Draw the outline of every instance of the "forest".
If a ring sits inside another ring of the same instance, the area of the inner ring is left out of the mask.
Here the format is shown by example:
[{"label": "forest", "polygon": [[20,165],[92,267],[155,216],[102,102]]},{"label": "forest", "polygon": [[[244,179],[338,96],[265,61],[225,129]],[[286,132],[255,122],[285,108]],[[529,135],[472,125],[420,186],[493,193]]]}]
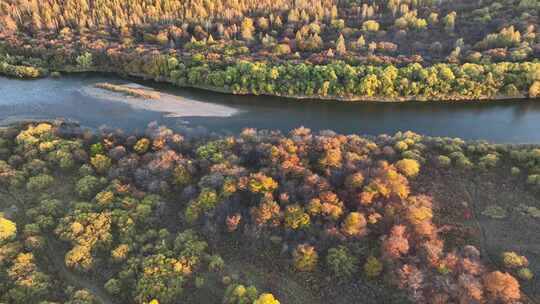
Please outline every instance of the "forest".
[{"label": "forest", "polygon": [[194,87],[236,94],[273,95],[300,98],[350,100],[402,101],[409,100],[469,100],[535,98],[540,96],[540,37],[538,33],[540,0],[469,1],[401,0],[326,0],[229,1],[132,0],[126,1],[100,0],[5,0],[0,3],[0,74],[20,78],[34,78],[65,73],[92,71],[113,73],[172,83],[181,87]]},{"label": "forest", "polygon": [[[104,128],[94,132],[66,122],[20,123],[0,130],[0,303],[119,303],[133,304],[204,303],[245,304],[314,303],[534,303],[540,298],[538,252],[534,250],[539,234],[540,147],[529,145],[496,145],[481,141],[467,142],[457,138],[426,137],[412,132],[366,137],[323,131],[316,133],[302,126],[285,135],[278,131],[246,129],[237,136],[188,137],[152,122],[140,135]],[[498,242],[489,237],[497,233],[506,242]]]}]

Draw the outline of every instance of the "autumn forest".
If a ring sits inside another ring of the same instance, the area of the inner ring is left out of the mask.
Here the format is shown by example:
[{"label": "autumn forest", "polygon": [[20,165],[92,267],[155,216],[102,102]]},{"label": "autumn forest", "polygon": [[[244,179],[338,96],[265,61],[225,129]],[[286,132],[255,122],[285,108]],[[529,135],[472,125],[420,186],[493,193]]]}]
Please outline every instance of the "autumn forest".
[{"label": "autumn forest", "polygon": [[[540,304],[540,144],[516,133],[538,133],[540,86],[540,0],[0,0],[0,304],[403,304]],[[504,140],[489,142],[477,138],[504,130]],[[124,128],[119,122],[132,122],[133,129]],[[327,120],[340,132],[328,130]]]},{"label": "autumn forest", "polygon": [[539,2],[535,0],[468,1],[403,0],[365,1],[288,0],[268,1],[224,1],[135,0],[123,1],[99,0],[3,0],[0,4],[0,73],[23,78],[41,77],[49,73],[87,71],[105,71],[168,82],[183,87],[195,87],[238,94],[259,94],[306,98],[352,100],[467,100],[536,97],[540,95],[540,67],[537,61],[540,54],[540,38],[538,34]]}]

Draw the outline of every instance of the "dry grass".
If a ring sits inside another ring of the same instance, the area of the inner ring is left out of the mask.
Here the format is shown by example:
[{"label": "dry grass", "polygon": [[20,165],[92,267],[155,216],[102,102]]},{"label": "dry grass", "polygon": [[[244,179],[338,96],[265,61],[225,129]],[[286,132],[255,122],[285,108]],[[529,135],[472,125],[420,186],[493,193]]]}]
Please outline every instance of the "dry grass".
[{"label": "dry grass", "polygon": [[147,99],[160,99],[160,93],[143,89],[139,89],[130,87],[123,85],[117,85],[109,83],[96,83],[95,87],[106,90],[114,92],[122,93],[130,96],[142,98]]}]

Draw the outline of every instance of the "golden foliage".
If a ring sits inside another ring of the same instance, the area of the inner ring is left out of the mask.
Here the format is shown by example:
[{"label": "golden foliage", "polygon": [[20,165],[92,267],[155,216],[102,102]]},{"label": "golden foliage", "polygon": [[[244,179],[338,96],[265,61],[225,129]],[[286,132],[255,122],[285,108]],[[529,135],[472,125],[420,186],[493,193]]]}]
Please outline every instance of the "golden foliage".
[{"label": "golden foliage", "polygon": [[310,245],[306,244],[301,244],[296,247],[293,253],[293,257],[294,263],[295,268],[300,271],[313,271],[317,265],[318,259],[318,254],[314,247]]},{"label": "golden foliage", "polygon": [[364,235],[366,232],[367,221],[363,213],[357,212],[350,212],[347,216],[343,222],[341,227],[341,231],[346,235],[352,237],[358,237]]},{"label": "golden foliage", "polygon": [[379,276],[383,269],[383,265],[377,258],[373,256],[369,256],[366,261],[364,265],[364,271],[365,275],[369,278],[374,278]]},{"label": "golden foliage", "polygon": [[418,161],[413,159],[402,159],[395,164],[396,168],[403,174],[408,177],[413,177],[417,175],[420,171],[420,165]]},{"label": "golden foliage", "polygon": [[13,222],[5,218],[0,214],[0,242],[13,238],[16,234],[17,230],[16,224]]}]

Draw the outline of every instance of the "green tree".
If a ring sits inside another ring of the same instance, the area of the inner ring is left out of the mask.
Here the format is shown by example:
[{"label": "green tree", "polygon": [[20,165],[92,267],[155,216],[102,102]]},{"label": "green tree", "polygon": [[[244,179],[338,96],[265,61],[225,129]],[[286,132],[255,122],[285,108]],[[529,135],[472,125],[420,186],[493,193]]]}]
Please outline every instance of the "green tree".
[{"label": "green tree", "polygon": [[93,57],[91,53],[87,52],[83,53],[85,54],[79,55],[76,59],[77,65],[82,69],[88,69],[92,67],[93,63]]},{"label": "green tree", "polygon": [[258,293],[257,289],[253,286],[249,286],[247,287],[243,285],[239,284],[235,284],[228,287],[225,292],[223,303],[226,304],[251,304],[257,300]]},{"label": "green tree", "polygon": [[350,252],[346,247],[340,245],[340,246],[333,248],[329,249],[326,259],[327,266],[330,271],[337,279],[342,280],[346,280],[351,279],[356,272],[358,267],[358,260]]}]

